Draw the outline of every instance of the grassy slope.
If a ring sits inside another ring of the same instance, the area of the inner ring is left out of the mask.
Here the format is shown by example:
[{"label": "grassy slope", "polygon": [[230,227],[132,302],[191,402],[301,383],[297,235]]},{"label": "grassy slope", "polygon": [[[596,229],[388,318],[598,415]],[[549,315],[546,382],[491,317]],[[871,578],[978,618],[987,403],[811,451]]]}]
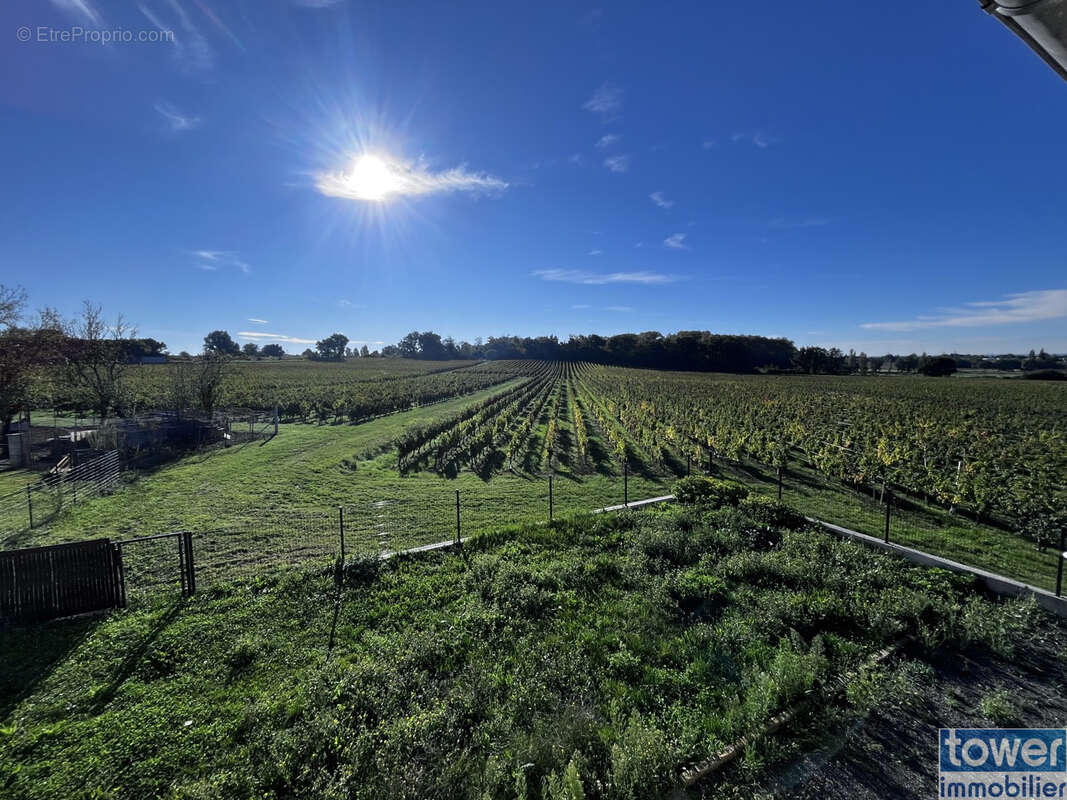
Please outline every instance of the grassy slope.
[{"label": "grassy slope", "polygon": [[[142,477],[116,493],[68,508],[47,525],[13,539],[22,546],[98,536],[137,536],[182,529],[194,530],[246,527],[250,518],[284,516],[284,508],[329,510],[341,504],[365,509],[382,500],[403,506],[404,525],[419,527],[415,533],[427,540],[448,538],[454,531],[454,492],[459,489],[469,530],[532,518],[545,519],[548,513],[548,480],[540,475],[497,474],[488,483],[468,471],[448,480],[427,471],[401,477],[395,471],[395,454],[387,445],[404,427],[448,415],[509,385],[505,384],[486,391],[357,425],[282,424],[278,438],[192,455]],[[555,492],[556,509],[589,509],[623,501],[622,476],[604,463],[600,471],[585,476],[568,472],[556,479]],[[669,482],[653,477],[630,476],[630,499],[663,494]],[[361,520],[352,518],[348,524],[358,528]]]},{"label": "grassy slope", "polygon": [[[892,542],[909,546],[1011,577],[1050,590],[1055,588],[1056,562],[1053,551],[1039,552],[1031,540],[1008,531],[981,524],[932,504],[925,504],[918,498],[896,498],[891,513],[890,538]],[[869,496],[796,463],[790,465],[783,481],[783,501],[804,514],[878,537],[884,535],[885,507]],[[767,496],[775,497],[777,492],[776,476],[772,468],[752,463],[742,465],[716,464],[716,471],[721,476],[740,481]]]},{"label": "grassy slope", "polygon": [[[0,796],[14,798],[537,797],[543,778],[573,762],[589,793],[606,798],[650,798],[670,792],[681,768],[756,727],[822,681],[842,674],[886,643],[914,633],[924,647],[945,650],[980,639],[1006,652],[1022,612],[966,596],[964,580],[908,566],[819,533],[785,532],[780,535],[729,508],[707,516],[685,510],[583,519],[499,534],[468,546],[463,554],[394,560],[375,572],[368,561],[349,568],[349,586],[338,593],[324,573],[278,573],[255,582],[203,592],[185,602],[160,600],[95,620],[63,621],[26,631],[0,631]],[[823,720],[804,717],[789,730],[786,746],[757,745],[753,764],[822,727]],[[879,679],[862,682],[866,701],[877,700]]]}]

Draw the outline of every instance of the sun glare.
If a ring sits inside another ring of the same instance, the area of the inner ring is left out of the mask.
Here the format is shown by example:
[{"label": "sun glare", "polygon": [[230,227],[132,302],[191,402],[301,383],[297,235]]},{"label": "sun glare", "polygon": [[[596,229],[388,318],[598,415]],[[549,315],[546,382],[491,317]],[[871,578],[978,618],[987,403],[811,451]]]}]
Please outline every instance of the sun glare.
[{"label": "sun glare", "polygon": [[362,199],[380,201],[385,199],[388,194],[396,190],[398,183],[397,177],[386,162],[377,156],[366,154],[358,158],[347,177],[348,187],[354,196]]}]

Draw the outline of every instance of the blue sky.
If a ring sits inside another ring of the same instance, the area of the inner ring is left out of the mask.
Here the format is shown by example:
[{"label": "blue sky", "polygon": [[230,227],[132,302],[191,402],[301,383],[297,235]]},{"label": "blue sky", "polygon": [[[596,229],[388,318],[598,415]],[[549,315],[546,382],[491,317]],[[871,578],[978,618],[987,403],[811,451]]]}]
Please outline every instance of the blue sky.
[{"label": "blue sky", "polygon": [[190,0],[13,0],[0,13],[0,197],[0,283],[25,285],[34,303],[73,313],[85,297],[136,322],[141,333],[195,351],[208,330],[225,327],[242,341],[281,341],[292,353],[336,330],[373,348],[418,328],[469,339],[480,336],[694,329],[787,336],[798,342],[882,352],[1067,350],[1067,149],[1067,85],[970,0],[918,4],[777,2],[720,7],[710,3],[390,3]]}]

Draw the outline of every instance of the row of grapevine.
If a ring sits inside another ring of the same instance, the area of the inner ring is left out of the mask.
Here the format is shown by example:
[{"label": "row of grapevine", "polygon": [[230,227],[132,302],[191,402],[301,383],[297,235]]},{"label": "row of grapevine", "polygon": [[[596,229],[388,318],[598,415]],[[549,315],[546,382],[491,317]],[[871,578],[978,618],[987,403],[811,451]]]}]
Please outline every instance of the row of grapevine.
[{"label": "row of grapevine", "polygon": [[[548,364],[536,364],[529,379],[507,391],[498,394],[440,423],[405,432],[397,441],[399,467],[403,472],[425,464],[440,472],[446,472],[467,465],[479,472],[487,467],[498,446],[514,440],[513,430],[521,430],[536,414],[556,381],[557,368]],[[510,443],[504,459],[512,458]]]},{"label": "row of grapevine", "polygon": [[1067,472],[1063,388],[1010,382],[985,383],[986,397],[970,397],[967,384],[957,381],[797,378],[743,378],[590,367],[581,372],[590,393],[601,400],[592,409],[619,421],[631,437],[650,453],[676,452],[696,458],[712,455],[733,460],[749,458],[776,466],[791,458],[802,460],[825,474],[859,486],[875,486],[885,482],[945,504],[967,508],[981,516],[994,510],[1014,519],[1057,513],[1067,499],[1063,483]]}]

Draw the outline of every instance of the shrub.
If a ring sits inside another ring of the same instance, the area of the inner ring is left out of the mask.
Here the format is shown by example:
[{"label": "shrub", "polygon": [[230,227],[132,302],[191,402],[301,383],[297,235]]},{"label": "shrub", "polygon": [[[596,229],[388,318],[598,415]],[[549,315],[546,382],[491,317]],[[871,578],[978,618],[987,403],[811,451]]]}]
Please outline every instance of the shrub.
[{"label": "shrub", "polygon": [[990,720],[999,727],[1005,727],[1018,721],[1018,712],[1011,694],[1006,690],[1002,688],[992,691],[983,696],[979,704],[979,709],[983,716]]},{"label": "shrub", "polygon": [[672,597],[684,612],[691,612],[707,604],[714,604],[722,600],[726,593],[726,585],[722,579],[702,572],[698,569],[687,569],[677,574],[670,583],[669,590]]},{"label": "shrub", "polygon": [[372,582],[377,576],[381,567],[381,561],[377,554],[369,553],[360,553],[346,558],[340,565],[340,583],[345,586],[361,586]]},{"label": "shrub", "polygon": [[784,504],[761,495],[750,494],[739,501],[738,507],[751,520],[780,528],[795,530],[806,524],[804,517]]},{"label": "shrub", "polygon": [[685,504],[698,504],[716,507],[724,505],[737,505],[740,500],[748,495],[748,490],[741,484],[731,481],[721,480],[713,478],[693,476],[681,479],[674,484],[674,493],[678,502]]},{"label": "shrub", "polygon": [[665,795],[672,789],[676,758],[665,734],[651,722],[635,714],[629,721],[621,736],[611,749],[611,778],[616,798],[636,800]]}]

